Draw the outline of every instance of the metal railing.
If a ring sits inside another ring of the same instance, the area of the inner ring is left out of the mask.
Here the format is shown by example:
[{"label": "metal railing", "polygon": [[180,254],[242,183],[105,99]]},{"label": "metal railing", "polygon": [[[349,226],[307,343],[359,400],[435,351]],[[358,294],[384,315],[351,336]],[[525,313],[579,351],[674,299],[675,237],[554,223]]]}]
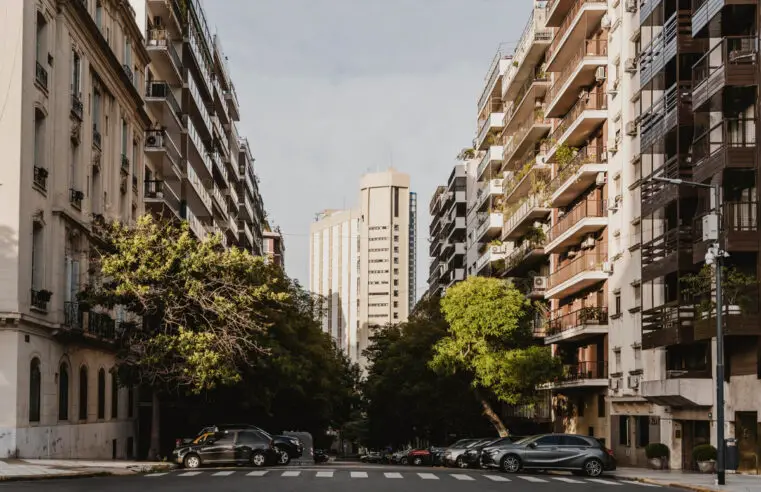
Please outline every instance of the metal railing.
[{"label": "metal railing", "polygon": [[547,51],[546,57],[548,60],[552,59],[561,45],[565,43],[565,39],[563,39],[570,26],[576,22],[576,15],[586,4],[606,4],[608,0],[577,0],[565,15],[564,20],[555,32],[553,40]]},{"label": "metal railing", "polygon": [[587,93],[582,93],[577,101],[563,118],[556,128],[550,135],[549,140],[555,143],[561,143],[560,138],[582,114],[586,110],[607,110],[607,94],[601,88],[597,88]]},{"label": "metal railing", "polygon": [[33,179],[34,184],[43,190],[46,190],[46,183],[49,172],[46,168],[41,167],[37,166],[34,166]]},{"label": "metal railing", "polygon": [[607,162],[607,149],[598,147],[588,146],[579,150],[570,162],[561,168],[555,176],[550,182],[548,186],[548,190],[551,195],[556,191],[585,164],[602,164]]},{"label": "metal railing", "polygon": [[499,67],[502,60],[511,60],[513,56],[504,54],[502,50],[498,50],[490,65],[486,78],[486,84],[478,101],[478,109],[481,110],[485,104],[499,75]]},{"label": "metal railing", "polygon": [[714,73],[728,65],[753,65],[757,64],[758,44],[759,42],[757,36],[728,36],[723,38],[719,43],[706,53],[693,65],[692,72],[693,86],[695,90],[699,89],[700,85],[706,82]]},{"label": "metal railing", "polygon": [[165,99],[172,109],[177,115],[181,114],[181,108],[176,99],[169,84],[163,81],[152,81],[147,84],[146,93],[146,98],[154,98]]},{"label": "metal railing", "polygon": [[581,361],[575,364],[568,364],[563,366],[563,374],[558,378],[557,382],[568,382],[593,379],[608,379],[608,361]]},{"label": "metal railing", "polygon": [[503,235],[524,221],[531,211],[537,208],[546,207],[547,198],[544,194],[541,193],[537,194],[529,195],[512,207],[505,211],[504,216],[505,218],[503,226]]},{"label": "metal railing", "polygon": [[548,324],[547,335],[550,336],[559,334],[565,331],[588,325],[607,325],[608,321],[608,307],[587,306],[572,312],[561,314],[557,312],[554,313]]},{"label": "metal railing", "polygon": [[576,70],[580,62],[587,56],[594,56],[607,57],[608,51],[608,43],[607,39],[593,39],[586,40],[577,52],[566,64],[562,71],[558,73],[555,78],[555,82],[548,91],[548,100],[554,102],[559,95],[565,84],[570,78],[571,73]]},{"label": "metal railing", "polygon": [[147,32],[147,39],[149,47],[153,46],[166,47],[170,57],[178,70],[182,69],[182,62],[174,46],[171,38],[169,37],[166,29],[153,28]]},{"label": "metal railing", "polygon": [[[745,232],[758,232],[761,228],[759,201],[736,201],[734,202],[724,202],[721,207],[722,227],[722,231],[726,233]],[[713,212],[706,212],[695,217],[693,224],[693,242],[698,243],[703,242],[703,226],[702,221],[705,216]]]},{"label": "metal railing", "polygon": [[641,247],[641,260],[643,266],[662,260],[681,249],[687,250],[691,248],[692,244],[692,229],[690,225],[686,225],[673,228],[656,237],[649,241],[643,243]]},{"label": "metal railing", "polygon": [[507,126],[508,126],[517,110],[522,106],[532,86],[537,83],[550,81],[547,73],[539,70],[535,70],[533,76],[527,79],[513,100],[514,102],[509,107],[506,113],[505,121]]},{"label": "metal railing", "polygon": [[48,89],[48,73],[46,69],[38,62],[36,62],[35,75],[35,81],[42,87],[46,90]]},{"label": "metal railing", "polygon": [[50,292],[43,290],[37,290],[31,289],[31,306],[35,308],[43,311],[47,310],[47,303],[49,302],[51,294]]},{"label": "metal railing", "polygon": [[607,217],[606,200],[589,199],[589,197],[574,205],[573,208],[560,218],[556,224],[551,228],[548,234],[548,243],[555,240],[582,220],[586,218],[594,218]]},{"label": "metal railing", "polygon": [[71,94],[71,111],[74,116],[82,122],[83,116],[83,103],[80,98],[77,94]]},{"label": "metal railing", "polygon": [[599,247],[594,249],[581,252],[568,263],[562,266],[550,275],[549,280],[550,288],[555,287],[579,274],[586,272],[590,272],[601,271],[604,263],[607,261],[607,249],[604,247]]},{"label": "metal railing", "polygon": [[[529,116],[522,122],[518,128],[513,131],[509,143],[505,142],[503,155],[505,160],[512,160],[513,155],[534,126],[538,124],[549,124],[545,119],[545,111],[546,105],[541,105],[543,107],[535,108]],[[503,140],[508,138],[507,132],[503,132]]]},{"label": "metal railing", "polygon": [[82,201],[84,198],[84,193],[81,191],[71,188],[70,188],[69,192],[69,196],[70,204],[76,208],[81,209]]},{"label": "metal railing", "polygon": [[522,263],[528,253],[529,254],[533,250],[542,248],[547,241],[543,239],[533,239],[531,240],[525,240],[518,246],[511,251],[505,258],[505,271],[508,271],[516,267]]},{"label": "metal railing", "polygon": [[696,167],[700,166],[702,162],[714,154],[727,148],[756,148],[756,118],[724,118],[708,129],[698,134],[693,143],[693,162]]}]

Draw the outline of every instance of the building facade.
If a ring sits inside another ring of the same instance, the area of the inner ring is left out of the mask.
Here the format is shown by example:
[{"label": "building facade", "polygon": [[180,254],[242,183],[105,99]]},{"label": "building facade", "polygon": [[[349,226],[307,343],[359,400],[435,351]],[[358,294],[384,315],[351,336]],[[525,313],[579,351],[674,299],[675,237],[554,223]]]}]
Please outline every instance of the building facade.
[{"label": "building facade", "polygon": [[285,245],[283,235],[278,226],[273,230],[268,226],[266,226],[263,235],[263,255],[273,262],[283,268],[284,266]]},{"label": "building facade", "polygon": [[429,205],[429,212],[432,218],[429,228],[429,253],[431,258],[429,270],[428,295],[442,296],[446,289],[465,278],[466,228],[466,164],[458,164],[453,167],[446,186],[439,186],[433,196]]},{"label": "building facade", "polygon": [[409,177],[392,169],[386,172],[367,174],[362,177],[360,185],[360,205],[357,209],[323,212],[310,227],[310,290],[324,298],[323,327],[354,362],[364,365],[363,351],[367,348],[371,330],[375,327],[405,321],[409,315],[411,294],[409,290],[414,283],[410,265],[410,250],[415,244],[411,223]]}]

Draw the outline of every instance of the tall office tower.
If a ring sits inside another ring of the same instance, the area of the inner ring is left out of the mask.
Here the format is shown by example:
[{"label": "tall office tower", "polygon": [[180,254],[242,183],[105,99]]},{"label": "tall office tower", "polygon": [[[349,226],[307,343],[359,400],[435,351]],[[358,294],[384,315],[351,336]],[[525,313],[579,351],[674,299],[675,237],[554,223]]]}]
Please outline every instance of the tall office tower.
[{"label": "tall office tower", "polygon": [[417,288],[417,250],[417,226],[418,222],[417,215],[417,192],[409,192],[409,236],[409,281],[408,292],[409,298],[408,305],[409,311],[413,308],[416,302],[417,294],[416,290]]},{"label": "tall office tower", "polygon": [[353,361],[365,364],[362,352],[367,347],[371,330],[375,327],[406,321],[409,312],[411,296],[409,290],[412,283],[410,269],[410,246],[416,242],[409,236],[415,232],[411,225],[409,176],[391,169],[385,172],[368,174],[362,177],[360,185],[360,205],[357,209],[323,212],[310,227],[310,289],[324,298],[323,327],[337,342]]}]

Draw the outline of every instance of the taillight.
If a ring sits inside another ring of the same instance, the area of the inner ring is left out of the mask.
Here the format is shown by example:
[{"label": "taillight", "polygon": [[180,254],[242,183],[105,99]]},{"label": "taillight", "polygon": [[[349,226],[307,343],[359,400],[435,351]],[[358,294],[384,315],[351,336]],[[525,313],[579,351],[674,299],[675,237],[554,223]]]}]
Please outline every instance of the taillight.
[{"label": "taillight", "polygon": [[182,439],[176,439],[175,443],[175,447],[180,447],[182,443]]},{"label": "taillight", "polygon": [[614,457],[614,454],[612,450],[607,448],[604,448],[607,453],[612,457]]}]

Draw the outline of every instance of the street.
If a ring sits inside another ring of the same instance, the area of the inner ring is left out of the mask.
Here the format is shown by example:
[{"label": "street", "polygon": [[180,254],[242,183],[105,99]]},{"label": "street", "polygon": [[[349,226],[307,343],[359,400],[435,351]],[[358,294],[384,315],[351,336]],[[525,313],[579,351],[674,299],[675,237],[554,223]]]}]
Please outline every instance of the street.
[{"label": "street", "polygon": [[258,470],[249,468],[209,468],[195,471],[179,470],[135,476],[85,478],[73,480],[48,480],[0,484],[0,491],[33,491],[78,492],[90,490],[101,492],[129,492],[143,490],[168,492],[211,489],[217,492],[249,491],[253,488],[284,492],[302,490],[319,492],[347,491],[360,489],[367,492],[386,491],[392,486],[396,492],[413,491],[477,491],[492,492],[510,490],[517,491],[556,492],[559,486],[572,492],[585,490],[601,492],[612,488],[620,492],[634,492],[646,488],[669,488],[619,480],[613,477],[594,479],[561,474],[528,474],[506,475],[496,471],[463,470],[436,468],[418,468],[391,466],[332,465],[328,466],[275,468]]}]

